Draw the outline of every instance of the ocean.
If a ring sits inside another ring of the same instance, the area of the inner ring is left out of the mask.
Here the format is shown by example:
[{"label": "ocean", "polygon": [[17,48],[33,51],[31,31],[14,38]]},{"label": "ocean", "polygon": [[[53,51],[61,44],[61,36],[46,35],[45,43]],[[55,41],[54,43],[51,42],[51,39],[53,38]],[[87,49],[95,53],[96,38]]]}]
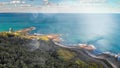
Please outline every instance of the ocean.
[{"label": "ocean", "polygon": [[61,44],[63,44],[67,45],[84,43],[91,44],[95,45],[96,48],[101,51],[107,51],[115,53],[120,53],[120,14],[104,13],[84,13],[0,13],[0,31],[7,31],[10,29],[8,28],[13,28],[14,30],[18,30],[34,26],[35,28],[36,26],[36,30],[32,31],[31,33],[49,34],[62,34],[61,38],[62,37],[64,41],[61,42]]}]

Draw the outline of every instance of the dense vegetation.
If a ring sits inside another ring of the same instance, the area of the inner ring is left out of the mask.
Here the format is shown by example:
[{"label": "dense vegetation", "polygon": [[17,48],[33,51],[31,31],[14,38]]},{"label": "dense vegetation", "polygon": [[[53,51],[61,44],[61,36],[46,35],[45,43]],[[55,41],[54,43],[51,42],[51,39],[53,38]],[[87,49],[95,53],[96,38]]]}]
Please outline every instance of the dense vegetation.
[{"label": "dense vegetation", "polygon": [[16,35],[8,33],[0,33],[0,68],[103,68],[103,65],[100,64],[90,60],[87,60],[87,62],[79,58],[79,56],[83,56],[76,53],[76,52],[66,48],[63,48],[54,44],[51,40],[45,41],[44,40],[42,36],[42,39],[37,40],[27,39],[29,38],[24,38],[19,35],[16,36]]}]

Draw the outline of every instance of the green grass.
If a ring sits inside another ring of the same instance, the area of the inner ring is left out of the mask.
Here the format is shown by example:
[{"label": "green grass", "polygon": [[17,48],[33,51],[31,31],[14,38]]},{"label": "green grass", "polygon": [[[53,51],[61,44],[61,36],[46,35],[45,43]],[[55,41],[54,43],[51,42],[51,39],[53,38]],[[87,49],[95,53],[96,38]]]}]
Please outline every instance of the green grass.
[{"label": "green grass", "polygon": [[95,63],[96,62],[87,62],[87,63],[79,59],[78,59],[74,62],[77,64],[81,66],[81,68],[104,68],[103,65]]},{"label": "green grass", "polygon": [[59,56],[59,58],[61,58],[66,61],[69,60],[70,60],[75,57],[76,54],[75,53],[65,49],[59,49],[57,52]]},{"label": "green grass", "polygon": [[49,38],[46,36],[36,36],[32,35],[34,36],[28,35],[24,35],[18,32],[0,32],[0,36],[7,37],[16,37],[20,38],[33,39],[33,38],[36,39],[45,41],[49,41]]},{"label": "green grass", "polygon": [[49,41],[49,38],[46,36],[38,36],[38,39],[45,41]]}]

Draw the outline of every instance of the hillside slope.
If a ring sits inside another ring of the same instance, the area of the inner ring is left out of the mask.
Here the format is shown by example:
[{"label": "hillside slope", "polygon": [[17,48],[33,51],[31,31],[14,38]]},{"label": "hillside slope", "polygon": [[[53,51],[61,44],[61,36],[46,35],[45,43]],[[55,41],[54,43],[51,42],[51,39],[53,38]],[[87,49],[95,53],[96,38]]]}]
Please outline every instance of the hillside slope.
[{"label": "hillside slope", "polygon": [[111,68],[111,67],[106,65],[103,61],[95,59],[87,55],[84,50],[78,48],[76,49],[65,48],[55,44],[51,40],[47,40],[43,39],[44,38],[38,40],[36,39],[30,39],[12,34],[8,33],[4,34],[5,33],[0,33],[0,68]]}]

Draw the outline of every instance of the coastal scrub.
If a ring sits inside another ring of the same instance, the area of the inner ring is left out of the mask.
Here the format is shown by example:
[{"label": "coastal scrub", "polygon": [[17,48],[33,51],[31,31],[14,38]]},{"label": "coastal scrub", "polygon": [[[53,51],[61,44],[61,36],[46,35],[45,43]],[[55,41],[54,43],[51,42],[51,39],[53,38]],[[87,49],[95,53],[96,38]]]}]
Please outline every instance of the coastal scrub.
[{"label": "coastal scrub", "polygon": [[57,51],[59,58],[60,58],[66,61],[70,60],[74,58],[76,54],[75,53],[65,49],[60,48],[62,49],[60,49]]}]

